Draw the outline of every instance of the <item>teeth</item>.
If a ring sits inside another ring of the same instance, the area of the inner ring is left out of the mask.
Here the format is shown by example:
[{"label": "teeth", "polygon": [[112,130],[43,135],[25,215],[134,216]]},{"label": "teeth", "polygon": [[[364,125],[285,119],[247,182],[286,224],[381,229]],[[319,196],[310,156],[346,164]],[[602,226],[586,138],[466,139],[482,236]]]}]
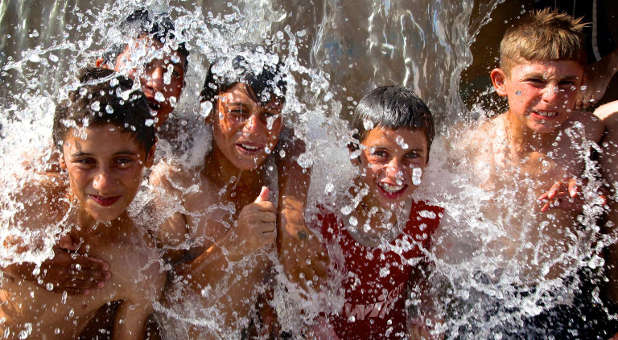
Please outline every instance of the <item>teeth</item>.
[{"label": "teeth", "polygon": [[402,185],[390,185],[386,183],[380,183],[379,186],[386,191],[390,193],[391,193],[397,192],[403,189],[405,187]]},{"label": "teeth", "polygon": [[538,111],[537,112],[538,114],[545,117],[552,118],[550,117],[555,117],[557,114],[557,112]]},{"label": "teeth", "polygon": [[244,144],[241,144],[241,147],[250,151],[255,151],[259,149],[258,147],[248,145]]}]

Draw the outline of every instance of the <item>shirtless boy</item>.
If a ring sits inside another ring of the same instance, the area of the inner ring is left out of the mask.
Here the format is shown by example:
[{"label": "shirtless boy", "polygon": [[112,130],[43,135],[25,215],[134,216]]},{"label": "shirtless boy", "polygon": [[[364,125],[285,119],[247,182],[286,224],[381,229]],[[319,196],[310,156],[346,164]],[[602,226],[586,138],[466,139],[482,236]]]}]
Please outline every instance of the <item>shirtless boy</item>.
[{"label": "shirtless boy", "polygon": [[[308,175],[292,158],[297,145],[280,137],[283,126],[282,109],[285,101],[286,85],[281,63],[271,63],[271,55],[247,51],[242,55],[222,58],[210,67],[201,97],[202,105],[210,111],[206,120],[213,128],[213,151],[205,157],[201,171],[194,173],[162,164],[153,174],[151,184],[162,187],[181,204],[181,213],[175,213],[160,230],[160,238],[170,244],[176,243],[189,249],[189,263],[177,266],[178,285],[166,293],[167,304],[173,308],[200,311],[198,319],[211,320],[211,325],[206,321],[202,327],[191,327],[189,336],[194,338],[221,337],[247,327],[249,314],[255,304],[257,293],[264,291],[265,279],[272,265],[271,259],[277,256],[288,276],[296,283],[311,282],[324,274],[324,254],[314,251],[320,247],[318,241],[305,227],[303,214]],[[256,59],[263,61],[258,67],[250,62]]]},{"label": "shirtless boy", "polygon": [[[358,198],[359,204],[348,216],[342,216],[338,207],[321,207],[313,228],[321,232],[327,244],[338,248],[343,255],[341,259],[331,258],[335,272],[342,271],[345,302],[342,311],[327,316],[327,325],[321,324],[314,334],[320,338],[337,339],[384,339],[431,338],[426,320],[434,317],[431,310],[427,309],[425,272],[427,262],[424,251],[429,251],[432,232],[438,227],[443,209],[413,200],[413,194],[420,182],[429,158],[429,152],[434,133],[433,119],[427,106],[410,90],[397,86],[387,86],[374,89],[361,99],[354,113],[354,125],[357,141],[351,147],[351,152],[361,151],[352,161],[359,171],[348,194]],[[416,288],[414,294],[418,310],[412,315],[407,315],[406,308],[411,291]]]},{"label": "shirtless boy", "polygon": [[598,142],[602,132],[602,125],[590,113],[574,111],[578,90],[582,81],[584,56],[581,33],[584,23],[565,14],[545,10],[533,13],[506,32],[500,46],[500,67],[491,71],[490,77],[497,94],[507,99],[508,111],[483,123],[463,137],[462,147],[455,152],[465,156],[479,185],[493,195],[481,213],[495,228],[493,235],[484,235],[484,247],[496,264],[495,273],[490,273],[494,281],[510,278],[511,285],[534,291],[540,282],[555,279],[564,279],[574,276],[577,270],[576,232],[576,216],[582,212],[582,176],[591,142]]},{"label": "shirtless boy", "polygon": [[[120,26],[128,36],[135,35],[135,39],[124,45],[115,47],[103,58],[96,61],[97,66],[113,69],[139,81],[146,100],[151,111],[151,117],[156,123],[158,137],[169,141],[177,137],[168,124],[162,129],[183,89],[188,53],[182,42],[176,50],[171,50],[169,42],[174,38],[174,24],[166,14],[155,15],[143,9],[139,9],[126,18]],[[45,261],[41,266],[46,269],[36,276],[32,275],[32,265],[25,263],[7,268],[12,274],[37,283],[42,287],[48,287],[50,283],[57,292],[65,291],[71,294],[80,294],[87,290],[103,287],[109,274],[106,269],[108,264],[93,256],[78,256],[68,257],[61,247],[56,246],[56,257]],[[53,169],[47,173],[52,178],[57,174],[56,161],[50,160],[49,166]],[[79,270],[69,270],[71,266],[79,265]],[[70,248],[74,245],[64,242],[63,247]],[[157,99],[157,93],[161,94],[165,100]],[[42,183],[42,185],[52,185],[52,183]]]},{"label": "shirtless boy", "polygon": [[[43,230],[55,224],[65,227],[66,236],[79,245],[72,253],[99,258],[107,263],[111,274],[105,287],[87,292],[82,295],[70,295],[65,292],[55,292],[6,273],[1,277],[0,314],[3,321],[0,325],[0,332],[7,338],[59,339],[76,338],[96,311],[108,302],[121,301],[114,327],[113,339],[143,339],[145,320],[153,310],[152,303],[158,300],[165,284],[166,276],[159,264],[160,255],[149,235],[133,223],[127,213],[127,208],[133,199],[143,179],[142,170],[152,164],[155,135],[154,127],[145,123],[151,117],[147,103],[140,91],[131,92],[132,82],[105,69],[87,69],[80,78],[83,84],[69,94],[69,99],[58,106],[55,112],[53,134],[54,142],[61,150],[61,166],[70,184],[67,190],[55,185],[48,187],[27,187],[13,198],[25,203],[26,207],[11,223],[32,231]],[[33,248],[36,242],[24,242],[16,251]]]}]

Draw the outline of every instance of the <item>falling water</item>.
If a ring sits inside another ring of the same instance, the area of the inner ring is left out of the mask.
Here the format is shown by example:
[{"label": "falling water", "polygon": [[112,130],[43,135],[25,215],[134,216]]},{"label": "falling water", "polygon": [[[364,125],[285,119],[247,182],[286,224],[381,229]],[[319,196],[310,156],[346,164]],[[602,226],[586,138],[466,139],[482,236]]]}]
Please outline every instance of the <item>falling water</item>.
[{"label": "falling water", "polygon": [[[75,82],[75,73],[80,68],[91,65],[113,45],[126,43],[117,25],[136,8],[145,7],[154,12],[169,12],[174,19],[180,42],[184,40],[190,53],[185,87],[173,115],[195,119],[205,115],[197,100],[208,65],[221,55],[234,54],[238,44],[258,44],[279,55],[288,70],[288,91],[284,113],[286,124],[294,127],[294,133],[306,143],[306,152],[297,159],[301,166],[313,168],[307,215],[311,216],[316,202],[335,201],[354,175],[346,146],[351,137],[346,121],[362,94],[378,85],[398,84],[410,87],[426,102],[434,114],[442,135],[432,146],[431,161],[418,196],[445,207],[448,212],[436,244],[452,242],[450,253],[432,256],[437,264],[433,275],[435,304],[441,306],[441,326],[449,337],[490,338],[507,327],[516,327],[522,315],[536,315],[546,308],[570,301],[580,282],[545,281],[535,293],[520,294],[514,276],[493,277],[504,265],[495,263],[485,246],[496,234],[496,226],[481,216],[483,206],[493,196],[474,185],[474,176],[453,165],[446,139],[458,136],[454,125],[478,117],[479,113],[466,111],[459,95],[460,74],[472,61],[470,46],[500,0],[482,2],[439,0],[370,0],[348,1],[330,0],[148,1],[141,2],[60,0],[32,6],[27,1],[0,1],[0,79],[4,85],[0,90],[0,153],[0,196],[10,198],[36,176],[30,169],[44,170],[50,147],[51,121],[56,103]],[[0,242],[19,232],[25,238],[45,240],[38,250],[16,256],[11,250],[0,253],[0,264],[22,261],[39,262],[51,256],[51,247],[63,229],[62,225],[49,226],[43,234],[31,235],[21,226],[7,226],[23,207],[7,198],[2,208]],[[581,222],[586,228],[573,235],[577,241],[572,249],[574,270],[603,267],[600,251],[610,240],[603,238],[594,222],[599,213],[597,206],[589,206]],[[312,306],[295,297],[295,290],[284,282],[275,293],[274,304],[283,330],[294,330],[303,321],[309,321],[325,300],[338,301],[336,296],[316,296]],[[217,328],[216,315],[195,317],[194,312],[176,313],[159,306],[161,313],[186,322]],[[143,209],[151,199],[144,189],[130,208],[134,216],[146,224],[157,222],[157,216],[143,216]],[[201,144],[187,162],[194,166],[210,148]],[[496,303],[506,306],[487,319]],[[594,179],[595,164],[588,164],[587,175]],[[587,190],[594,191],[595,180],[590,180]],[[159,157],[166,156],[166,150],[160,150]],[[286,281],[285,275],[277,275],[280,281]],[[563,294],[549,294],[562,289]]]}]

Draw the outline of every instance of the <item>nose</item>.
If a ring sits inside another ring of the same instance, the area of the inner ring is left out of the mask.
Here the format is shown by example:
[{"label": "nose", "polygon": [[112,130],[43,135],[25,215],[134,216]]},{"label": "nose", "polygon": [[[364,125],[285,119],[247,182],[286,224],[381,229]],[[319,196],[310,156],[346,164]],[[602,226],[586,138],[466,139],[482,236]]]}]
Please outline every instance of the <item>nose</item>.
[{"label": "nose", "polygon": [[115,180],[112,175],[110,170],[106,168],[101,168],[96,174],[93,180],[93,188],[102,194],[109,193],[114,184]]},{"label": "nose", "polygon": [[560,91],[558,86],[554,84],[548,84],[543,90],[542,97],[543,101],[550,103],[554,101],[559,98],[560,94]]},{"label": "nose", "polygon": [[156,91],[161,91],[163,87],[164,75],[165,70],[162,65],[158,65],[153,67],[147,75],[146,84],[148,86]]},{"label": "nose", "polygon": [[386,176],[392,178],[397,181],[402,180],[403,176],[403,167],[401,163],[397,158],[393,158],[386,166],[385,172]]},{"label": "nose", "polygon": [[249,135],[258,134],[262,132],[263,125],[260,119],[260,112],[253,112],[247,119],[244,126],[243,130],[246,135]]}]

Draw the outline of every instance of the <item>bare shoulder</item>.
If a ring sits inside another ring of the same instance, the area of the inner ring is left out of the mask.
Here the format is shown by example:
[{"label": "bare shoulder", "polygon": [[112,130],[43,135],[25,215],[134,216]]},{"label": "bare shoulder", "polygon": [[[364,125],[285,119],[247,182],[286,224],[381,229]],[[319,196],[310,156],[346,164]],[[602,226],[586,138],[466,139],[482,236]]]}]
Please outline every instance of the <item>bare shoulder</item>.
[{"label": "bare shoulder", "polygon": [[191,172],[181,166],[169,163],[162,160],[152,167],[152,171],[149,178],[149,183],[156,188],[160,188],[173,193],[179,194],[186,188],[192,185],[194,181],[194,179]]}]

